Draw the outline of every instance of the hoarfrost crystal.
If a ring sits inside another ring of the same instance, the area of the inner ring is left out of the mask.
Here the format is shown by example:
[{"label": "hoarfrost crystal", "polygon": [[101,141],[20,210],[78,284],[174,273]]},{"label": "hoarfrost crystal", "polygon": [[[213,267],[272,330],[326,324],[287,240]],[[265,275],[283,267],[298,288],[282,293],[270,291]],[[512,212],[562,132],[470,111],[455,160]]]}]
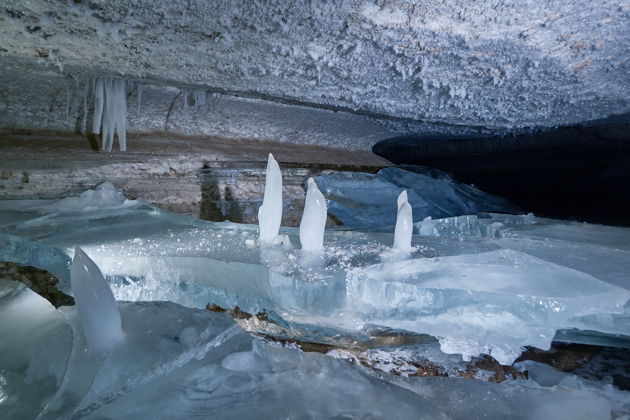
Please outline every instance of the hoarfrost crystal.
[{"label": "hoarfrost crystal", "polygon": [[259,210],[258,215],[260,232],[259,237],[260,241],[267,244],[271,244],[278,235],[282,217],[282,175],[278,164],[271,153],[269,153],[266,174],[265,189],[263,203]]},{"label": "hoarfrost crystal", "polygon": [[304,210],[300,225],[299,233],[302,249],[308,251],[318,251],[322,249],[327,215],[327,208],[325,198],[318,188],[313,178],[309,178]]}]

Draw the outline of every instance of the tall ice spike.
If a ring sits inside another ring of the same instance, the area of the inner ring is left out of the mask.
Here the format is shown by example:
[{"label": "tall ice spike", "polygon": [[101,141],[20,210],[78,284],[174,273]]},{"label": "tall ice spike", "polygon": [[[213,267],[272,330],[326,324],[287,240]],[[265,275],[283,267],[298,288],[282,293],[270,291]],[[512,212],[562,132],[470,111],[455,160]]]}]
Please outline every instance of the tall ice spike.
[{"label": "tall ice spike", "polygon": [[313,178],[309,178],[307,182],[308,186],[306,197],[304,210],[301,221],[299,231],[300,240],[303,250],[308,251],[320,251],[323,247],[323,243],[327,214],[327,207],[325,198],[318,188]]},{"label": "tall ice spike", "polygon": [[413,224],[412,209],[408,201],[407,191],[403,190],[398,197],[397,202],[398,207],[397,214],[397,219],[395,228],[393,248],[403,250],[411,250],[411,242],[413,230]]},{"label": "tall ice spike", "polygon": [[263,203],[258,212],[259,226],[259,240],[263,243],[271,244],[278,235],[281,223],[283,206],[282,203],[282,175],[278,164],[271,153],[269,153],[266,172],[265,187]]}]

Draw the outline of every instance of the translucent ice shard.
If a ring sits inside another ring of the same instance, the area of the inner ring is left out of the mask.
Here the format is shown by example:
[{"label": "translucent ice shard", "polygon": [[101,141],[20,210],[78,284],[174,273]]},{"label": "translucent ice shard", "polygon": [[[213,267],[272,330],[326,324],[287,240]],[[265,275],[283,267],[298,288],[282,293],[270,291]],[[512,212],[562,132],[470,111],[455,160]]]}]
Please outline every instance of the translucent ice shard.
[{"label": "translucent ice shard", "polygon": [[401,250],[411,250],[411,243],[413,228],[412,208],[408,202],[407,191],[403,190],[398,197],[397,202],[398,209],[397,212],[397,218],[394,237],[394,248]]},{"label": "translucent ice shard", "polygon": [[71,283],[81,326],[89,348],[95,352],[105,351],[122,340],[123,336],[120,313],[112,292],[109,286],[98,267],[81,248],[77,246],[71,268]]},{"label": "translucent ice shard", "polygon": [[260,241],[267,244],[271,244],[278,235],[282,217],[282,175],[278,164],[271,153],[269,153],[266,174],[265,190],[264,194],[263,203],[258,212],[259,226],[260,231],[259,236]]},{"label": "translucent ice shard", "polygon": [[327,215],[327,208],[325,199],[323,195],[319,190],[313,178],[309,178],[307,182],[308,186],[305,203],[305,207],[300,225],[299,233],[302,249],[308,251],[318,251],[322,249],[323,245],[324,233]]}]

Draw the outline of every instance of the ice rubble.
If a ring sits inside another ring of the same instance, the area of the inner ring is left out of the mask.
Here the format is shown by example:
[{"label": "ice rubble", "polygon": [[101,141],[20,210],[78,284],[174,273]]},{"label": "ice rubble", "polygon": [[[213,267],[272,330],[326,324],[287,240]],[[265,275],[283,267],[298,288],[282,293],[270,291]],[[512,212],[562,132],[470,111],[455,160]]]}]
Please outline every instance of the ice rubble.
[{"label": "ice rubble", "polygon": [[315,180],[329,202],[328,209],[334,215],[347,227],[362,227],[393,226],[396,221],[396,198],[404,190],[408,190],[408,199],[413,211],[414,221],[422,221],[425,217],[441,218],[464,215],[472,215],[482,212],[520,213],[519,208],[504,199],[481,191],[472,186],[457,183],[445,173],[417,166],[404,168],[390,167],[382,169],[376,174],[356,172],[338,172],[317,176]]},{"label": "ice rubble", "polygon": [[127,110],[125,84],[127,82],[123,79],[99,78],[95,82],[94,98],[95,96],[93,126],[91,131],[95,134],[99,134],[102,126],[102,150],[108,152],[112,151],[115,133],[118,137],[120,151],[126,151],[126,118]]},{"label": "ice rubble", "polygon": [[[257,226],[198,221],[162,211],[141,202],[125,202],[113,207],[96,208],[86,201],[83,208],[63,213],[63,200],[43,206],[28,201],[22,207],[33,219],[18,221],[0,228],[0,233],[15,235],[70,252],[77,244],[87,251],[108,278],[118,300],[168,300],[198,308],[210,302],[225,307],[239,306],[252,314],[264,309],[278,322],[296,326],[295,331],[315,331],[319,334],[360,333],[373,324],[432,334],[440,339],[443,351],[469,356],[487,352],[506,364],[511,362],[526,344],[547,348],[558,329],[586,328],[604,333],[630,335],[627,327],[630,261],[630,230],[541,219],[534,217],[491,214],[431,220],[427,236],[415,234],[412,238],[413,249],[405,259],[388,259],[387,252],[393,241],[392,233],[327,229],[323,249],[318,258],[311,258],[303,250],[279,246],[257,247]],[[298,229],[281,229],[282,235],[297,244]],[[424,221],[416,224],[416,232],[428,223]]]}]

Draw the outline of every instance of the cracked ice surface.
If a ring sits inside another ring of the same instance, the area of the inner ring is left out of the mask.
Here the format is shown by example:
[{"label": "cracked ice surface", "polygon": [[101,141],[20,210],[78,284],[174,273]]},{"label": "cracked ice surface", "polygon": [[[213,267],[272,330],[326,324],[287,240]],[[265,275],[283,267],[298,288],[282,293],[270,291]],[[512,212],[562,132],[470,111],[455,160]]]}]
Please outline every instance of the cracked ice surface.
[{"label": "cracked ice surface", "polygon": [[[423,418],[449,418],[422,397],[412,392],[369,376],[343,361],[321,355],[274,347],[256,340],[234,323],[228,315],[186,308],[167,302],[143,303],[119,302],[126,338],[108,352],[97,356],[85,351],[86,344],[78,328],[79,319],[73,306],[57,311],[42,298],[20,284],[0,279],[0,313],[6,321],[19,318],[21,322],[3,322],[0,326],[0,337],[11,339],[0,341],[3,356],[0,365],[0,413],[5,418],[145,418],[168,419],[211,414],[220,418],[286,417],[329,418],[372,415],[376,418],[410,418],[422,413]],[[9,326],[19,324],[38,333],[34,336],[13,330]]]},{"label": "cracked ice surface", "polygon": [[[628,336],[626,303],[630,295],[627,274],[630,270],[629,229],[555,221],[528,216],[483,214],[430,221],[432,230],[421,228],[427,221],[417,223],[410,254],[406,257],[390,252],[394,233],[327,229],[322,253],[314,256],[299,249],[298,229],[281,229],[282,245],[260,248],[257,241],[257,226],[206,222],[165,212],[142,202],[121,200],[105,207],[94,206],[87,193],[82,207],[64,205],[65,201],[27,202],[13,201],[0,203],[0,213],[15,216],[15,223],[5,219],[0,233],[21,237],[35,246],[55,247],[72,255],[73,246],[81,246],[101,268],[119,300],[168,300],[199,309],[210,302],[227,308],[237,305],[248,312],[267,311],[273,319],[324,336],[337,333],[358,334],[374,325],[401,328],[437,336],[444,351],[469,356],[484,352],[507,364],[517,357],[523,345],[548,346],[558,329],[581,328]],[[20,212],[30,215],[27,221]]]},{"label": "cracked ice surface", "polygon": [[[19,283],[0,279],[0,314],[5,322],[0,324],[0,346],[3,356],[0,360],[0,414],[5,418],[35,418],[46,419],[69,418],[141,418],[170,419],[184,416],[215,417],[232,419],[257,417],[320,418],[471,419],[471,406],[479,418],[554,419],[561,413],[577,419],[622,418],[630,408],[627,395],[608,384],[595,383],[530,362],[526,367],[534,380],[509,381],[499,384],[453,378],[415,378],[367,373],[345,360],[268,344],[252,338],[227,315],[183,307],[169,302],[119,302],[126,339],[99,356],[85,351],[86,343],[79,332],[77,314],[73,306],[56,310],[45,300]],[[438,358],[454,359],[429,348]],[[399,349],[392,356],[416,350]]]},{"label": "cracked ice surface", "polygon": [[443,352],[461,354],[466,358],[480,354],[490,354],[502,364],[511,364],[520,354],[521,347],[527,345],[545,349],[549,347],[557,329],[568,327],[570,318],[582,315],[605,313],[621,313],[630,296],[630,292],[600,281],[589,275],[535,258],[520,252],[509,250],[499,250],[475,254],[429,258],[382,264],[353,270],[349,273],[347,289],[348,305],[352,311],[363,314],[369,322],[430,334],[439,337]]}]

